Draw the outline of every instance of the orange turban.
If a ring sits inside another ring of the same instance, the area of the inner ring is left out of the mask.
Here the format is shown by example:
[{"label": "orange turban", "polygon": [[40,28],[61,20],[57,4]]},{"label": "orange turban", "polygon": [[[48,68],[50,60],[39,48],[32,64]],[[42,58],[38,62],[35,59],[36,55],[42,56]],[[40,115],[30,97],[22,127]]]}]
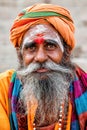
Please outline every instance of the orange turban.
[{"label": "orange turban", "polygon": [[23,37],[26,31],[33,25],[39,24],[42,23],[46,23],[46,24],[50,23],[60,34],[63,38],[67,45],[68,45],[73,49],[75,44],[74,31],[75,30],[73,21],[71,16],[69,12],[69,11],[62,7],[56,5],[48,4],[35,4],[35,5],[28,7],[21,12],[17,17],[14,22],[12,27],[10,31],[10,39],[11,41],[14,45],[16,47],[21,45]]}]

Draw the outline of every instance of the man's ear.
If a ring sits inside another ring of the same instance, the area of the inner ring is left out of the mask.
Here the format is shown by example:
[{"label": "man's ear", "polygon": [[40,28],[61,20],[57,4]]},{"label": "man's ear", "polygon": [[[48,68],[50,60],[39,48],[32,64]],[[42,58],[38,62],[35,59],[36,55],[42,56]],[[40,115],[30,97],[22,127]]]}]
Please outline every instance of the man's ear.
[{"label": "man's ear", "polygon": [[20,47],[16,47],[16,49],[18,60],[21,67],[23,64],[23,57],[21,52],[21,48]]},{"label": "man's ear", "polygon": [[21,50],[20,47],[16,47],[16,50],[18,58],[19,58],[21,54]]},{"label": "man's ear", "polygon": [[20,47],[16,47],[17,56],[18,55],[22,52],[21,51]]},{"label": "man's ear", "polygon": [[16,51],[19,51],[20,49],[20,47],[16,47]]}]

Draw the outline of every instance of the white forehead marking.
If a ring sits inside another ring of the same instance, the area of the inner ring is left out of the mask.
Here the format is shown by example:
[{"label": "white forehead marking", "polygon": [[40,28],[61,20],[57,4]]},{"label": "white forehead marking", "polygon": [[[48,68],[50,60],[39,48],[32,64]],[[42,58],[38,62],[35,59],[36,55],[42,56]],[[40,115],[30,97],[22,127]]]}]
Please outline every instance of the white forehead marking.
[{"label": "white forehead marking", "polygon": [[[47,35],[43,35],[43,37],[45,39],[55,40],[58,44],[60,47],[63,53],[64,52],[64,48],[62,44],[62,40],[57,32],[54,28],[50,27],[49,29],[47,28],[48,27],[48,25],[45,25],[44,24],[42,25],[42,24],[37,25],[32,28],[29,29],[28,31],[25,33],[25,35],[24,35],[23,44],[25,44],[26,42],[28,42],[28,41],[30,42],[30,41],[32,41],[32,38],[36,36],[37,37],[37,34],[43,33],[43,34],[47,33]],[[49,36],[49,30],[52,31]],[[29,37],[25,37],[27,34],[29,34]],[[48,33],[47,32],[48,32]]]}]

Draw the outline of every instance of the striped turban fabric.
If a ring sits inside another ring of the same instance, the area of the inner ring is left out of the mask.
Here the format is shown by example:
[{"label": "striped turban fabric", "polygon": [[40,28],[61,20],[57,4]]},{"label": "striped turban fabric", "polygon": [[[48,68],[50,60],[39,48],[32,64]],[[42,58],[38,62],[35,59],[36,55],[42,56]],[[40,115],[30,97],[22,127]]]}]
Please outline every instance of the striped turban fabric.
[{"label": "striped turban fabric", "polygon": [[60,6],[49,4],[35,4],[35,5],[25,8],[17,17],[14,21],[14,22],[10,31],[10,39],[14,46],[17,47],[21,45],[22,43],[23,37],[25,33],[32,25],[41,24],[48,24],[48,23],[54,27],[59,33],[62,37],[68,46],[69,45],[71,47],[71,51],[73,49],[75,45],[75,41],[74,34],[75,29],[73,21],[69,11],[66,9]]}]

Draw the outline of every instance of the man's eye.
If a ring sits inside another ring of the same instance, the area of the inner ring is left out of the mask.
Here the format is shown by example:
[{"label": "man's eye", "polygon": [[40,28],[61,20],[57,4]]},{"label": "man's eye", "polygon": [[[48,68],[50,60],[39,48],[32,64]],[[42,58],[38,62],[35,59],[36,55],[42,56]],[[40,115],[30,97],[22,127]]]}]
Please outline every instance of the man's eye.
[{"label": "man's eye", "polygon": [[30,46],[26,46],[25,49],[26,50],[30,51],[34,51],[36,48],[36,46],[34,45],[28,45]]},{"label": "man's eye", "polygon": [[36,46],[30,46],[29,49],[33,51],[34,50],[36,49]]},{"label": "man's eye", "polygon": [[47,50],[52,50],[56,48],[56,45],[52,44],[47,44],[46,47]]}]

